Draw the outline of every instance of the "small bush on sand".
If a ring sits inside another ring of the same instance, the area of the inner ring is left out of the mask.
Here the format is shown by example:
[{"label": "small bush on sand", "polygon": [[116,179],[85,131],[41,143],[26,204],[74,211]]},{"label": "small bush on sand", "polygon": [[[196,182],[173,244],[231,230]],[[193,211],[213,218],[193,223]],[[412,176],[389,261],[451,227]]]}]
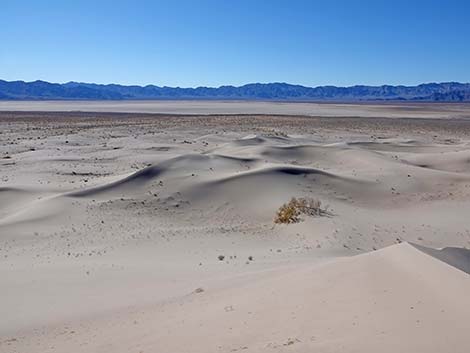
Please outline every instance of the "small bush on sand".
[{"label": "small bush on sand", "polygon": [[286,132],[278,130],[273,129],[269,129],[264,131],[264,135],[268,137],[282,137],[287,138],[288,136],[288,134]]},{"label": "small bush on sand", "polygon": [[276,223],[285,224],[296,223],[301,221],[301,215],[314,216],[326,216],[331,214],[328,210],[328,206],[322,207],[322,201],[311,198],[292,198],[290,201],[282,205],[278,210],[275,217],[274,222]]},{"label": "small bush on sand", "polygon": [[300,213],[300,212],[296,205],[296,200],[294,197],[292,200],[287,203],[283,204],[278,210],[275,217],[274,222],[277,223],[281,223],[286,224],[299,222],[300,218],[299,219]]}]

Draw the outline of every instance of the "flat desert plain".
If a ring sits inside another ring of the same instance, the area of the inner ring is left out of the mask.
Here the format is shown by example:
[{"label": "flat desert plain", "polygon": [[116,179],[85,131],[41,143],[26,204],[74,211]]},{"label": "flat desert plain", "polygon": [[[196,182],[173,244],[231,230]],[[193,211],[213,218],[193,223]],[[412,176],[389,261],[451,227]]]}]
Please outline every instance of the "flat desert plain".
[{"label": "flat desert plain", "polygon": [[[251,102],[233,109],[219,102],[207,103],[200,109],[175,103],[177,116],[154,104],[150,113],[146,103],[118,111],[97,103],[38,102],[34,103],[1,103],[0,126],[0,349],[1,353],[84,352],[187,353],[232,352],[353,352],[468,353],[470,349],[470,120],[470,106],[427,104],[405,105],[319,105],[307,115],[305,106],[292,104],[277,110],[276,103]],[[297,223],[275,224],[276,211],[293,197],[319,200],[327,211],[321,215],[299,214]],[[250,104],[267,106],[250,113]]]}]

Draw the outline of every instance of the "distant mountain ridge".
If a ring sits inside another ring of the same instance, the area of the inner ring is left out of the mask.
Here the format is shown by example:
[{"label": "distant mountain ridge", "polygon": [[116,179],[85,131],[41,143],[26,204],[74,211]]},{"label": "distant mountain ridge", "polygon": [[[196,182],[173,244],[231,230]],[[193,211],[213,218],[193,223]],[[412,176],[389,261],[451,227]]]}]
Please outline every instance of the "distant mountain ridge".
[{"label": "distant mountain ridge", "polygon": [[102,84],[71,82],[61,84],[42,81],[27,82],[21,81],[8,81],[0,80],[0,100],[118,100],[199,99],[214,100],[218,99],[231,100],[271,100],[294,101],[371,101],[396,100],[419,101],[442,101],[461,102],[470,101],[470,84],[454,82],[421,84],[416,86],[393,86],[389,85],[377,86],[371,86],[359,85],[347,87],[325,86],[309,87],[284,83],[253,83],[237,87],[231,86],[186,88],[149,85],[145,86],[129,86],[114,84]]}]

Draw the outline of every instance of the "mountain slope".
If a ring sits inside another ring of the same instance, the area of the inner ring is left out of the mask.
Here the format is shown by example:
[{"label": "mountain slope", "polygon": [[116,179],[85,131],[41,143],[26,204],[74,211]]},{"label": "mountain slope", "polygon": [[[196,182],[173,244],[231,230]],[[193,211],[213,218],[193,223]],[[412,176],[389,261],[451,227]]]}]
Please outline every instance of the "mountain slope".
[{"label": "mountain slope", "polygon": [[470,84],[464,84],[455,82],[422,84],[417,86],[365,86],[361,85],[348,87],[325,86],[309,87],[284,83],[255,83],[237,87],[233,86],[221,86],[217,88],[205,87],[190,88],[170,87],[161,87],[152,85],[142,86],[128,86],[113,84],[106,85],[85,83],[71,82],[63,84],[51,83],[43,81],[26,82],[22,81],[8,81],[0,80],[0,99],[21,100],[72,99],[114,100],[137,99],[230,99],[263,100],[348,101],[378,100],[446,101],[470,101]]}]

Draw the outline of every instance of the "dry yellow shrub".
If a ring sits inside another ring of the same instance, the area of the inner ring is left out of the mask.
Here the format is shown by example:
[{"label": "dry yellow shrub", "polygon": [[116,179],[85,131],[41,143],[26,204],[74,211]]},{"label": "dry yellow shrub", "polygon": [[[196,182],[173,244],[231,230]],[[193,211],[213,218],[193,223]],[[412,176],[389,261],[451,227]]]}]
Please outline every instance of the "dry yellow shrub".
[{"label": "dry yellow shrub", "polygon": [[300,216],[303,214],[311,216],[320,216],[329,215],[328,207],[322,208],[321,201],[311,198],[292,198],[290,201],[282,205],[278,210],[275,217],[274,222],[277,223],[281,223],[285,224],[296,223],[301,220]]}]

